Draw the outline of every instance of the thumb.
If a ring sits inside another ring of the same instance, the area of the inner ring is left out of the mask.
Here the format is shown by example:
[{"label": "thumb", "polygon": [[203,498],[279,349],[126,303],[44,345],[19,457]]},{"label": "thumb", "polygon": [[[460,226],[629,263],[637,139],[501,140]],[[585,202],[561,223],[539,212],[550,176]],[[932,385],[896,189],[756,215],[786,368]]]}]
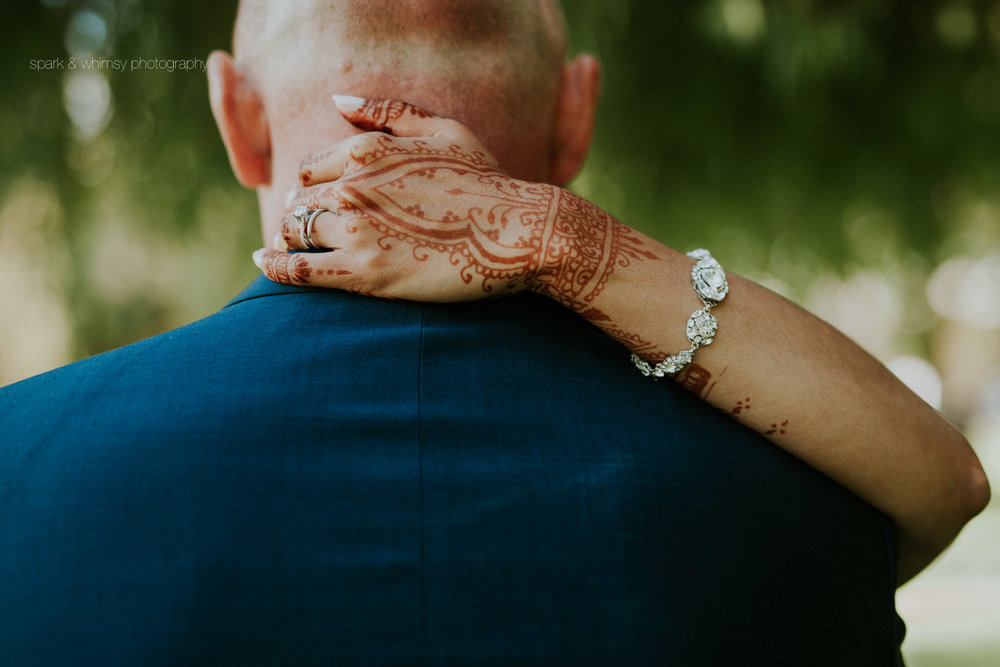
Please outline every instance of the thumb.
[{"label": "thumb", "polygon": [[403,137],[441,137],[459,140],[467,140],[474,137],[468,129],[456,121],[439,117],[423,108],[399,100],[377,99],[369,99],[344,95],[332,95],[333,100],[342,116],[356,127],[365,131],[375,131]]}]

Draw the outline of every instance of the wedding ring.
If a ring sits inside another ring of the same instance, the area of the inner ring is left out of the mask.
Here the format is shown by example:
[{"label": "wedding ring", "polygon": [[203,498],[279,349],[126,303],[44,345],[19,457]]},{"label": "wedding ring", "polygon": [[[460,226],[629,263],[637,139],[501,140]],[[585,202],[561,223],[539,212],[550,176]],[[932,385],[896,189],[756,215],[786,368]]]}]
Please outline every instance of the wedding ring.
[{"label": "wedding ring", "polygon": [[292,214],[298,223],[300,238],[303,246],[308,249],[317,250],[321,250],[326,249],[314,242],[312,238],[313,228],[316,217],[321,213],[326,211],[326,209],[311,209],[303,205],[295,206]]}]

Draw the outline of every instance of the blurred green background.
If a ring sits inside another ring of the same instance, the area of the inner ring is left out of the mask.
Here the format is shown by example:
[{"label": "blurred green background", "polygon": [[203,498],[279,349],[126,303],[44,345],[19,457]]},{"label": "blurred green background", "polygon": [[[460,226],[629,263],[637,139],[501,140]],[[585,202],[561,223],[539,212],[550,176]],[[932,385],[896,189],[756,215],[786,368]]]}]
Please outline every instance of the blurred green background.
[{"label": "blurred green background", "polygon": [[[728,269],[749,275],[831,320],[884,362],[964,430],[992,473],[1000,468],[1000,2],[872,0],[695,0],[683,2],[564,0],[574,51],[594,51],[605,66],[604,92],[594,150],[574,188],[626,222],[680,249],[708,246]],[[235,184],[211,117],[202,63],[213,48],[228,48],[235,3],[185,0],[21,0],[0,6],[5,58],[0,110],[0,385],[191,321],[219,308],[257,274],[249,254],[260,245],[255,198]],[[912,665],[1000,665],[1000,518],[994,504],[932,569],[900,593],[900,607],[911,626],[906,652]],[[117,72],[101,59],[124,61],[126,68]]]}]

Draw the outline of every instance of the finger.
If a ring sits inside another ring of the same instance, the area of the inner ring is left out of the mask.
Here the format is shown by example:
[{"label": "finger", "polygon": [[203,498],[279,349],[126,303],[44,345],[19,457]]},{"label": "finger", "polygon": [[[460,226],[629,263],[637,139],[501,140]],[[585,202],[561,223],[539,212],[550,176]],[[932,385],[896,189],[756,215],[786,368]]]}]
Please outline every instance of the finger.
[{"label": "finger", "polygon": [[314,271],[307,254],[290,254],[267,248],[263,248],[253,252],[253,261],[267,278],[275,282],[291,285],[308,285]]},{"label": "finger", "polygon": [[286,203],[286,211],[291,211],[300,205],[315,209],[326,209],[331,210],[343,205],[339,185],[335,182],[323,182],[297,189],[293,198]]},{"label": "finger", "polygon": [[343,175],[347,162],[351,157],[354,143],[353,138],[341,141],[326,149],[308,156],[304,159],[299,168],[299,179],[302,185],[307,186],[323,182],[336,180]]},{"label": "finger", "polygon": [[350,122],[358,128],[368,131],[383,132],[402,137],[442,137],[462,142],[475,141],[475,137],[470,130],[457,121],[440,117],[422,108],[399,100],[371,99],[342,95],[332,95],[333,99],[340,113]]},{"label": "finger", "polygon": [[305,224],[301,223],[294,213],[294,209],[283,217],[281,228],[277,235],[276,247],[286,250],[317,250],[307,244],[309,240],[321,249],[337,249],[347,246],[346,229],[347,221],[353,214],[354,208],[347,203],[343,207],[335,209],[320,208],[314,209],[319,211],[312,220],[312,224],[307,223],[311,216],[305,218]]},{"label": "finger", "polygon": [[378,132],[365,132],[345,139],[321,151],[306,157],[299,166],[299,182],[306,187],[333,182],[345,175],[352,169],[356,170],[364,165],[368,154],[384,153],[386,143],[395,141],[384,133]]},{"label": "finger", "polygon": [[253,253],[253,261],[268,279],[279,283],[291,285],[311,285],[337,289],[348,289],[354,291],[357,278],[356,273],[346,266],[346,258],[335,252],[312,254],[290,254],[266,248],[261,248]]}]

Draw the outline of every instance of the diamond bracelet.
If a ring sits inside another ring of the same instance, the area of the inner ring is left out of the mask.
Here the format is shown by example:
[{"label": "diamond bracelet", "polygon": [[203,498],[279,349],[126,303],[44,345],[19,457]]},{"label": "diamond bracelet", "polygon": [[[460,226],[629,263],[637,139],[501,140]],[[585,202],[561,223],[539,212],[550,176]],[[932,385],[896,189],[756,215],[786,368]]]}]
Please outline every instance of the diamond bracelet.
[{"label": "diamond bracelet", "polygon": [[690,348],[667,357],[654,366],[643,360],[632,352],[631,360],[643,375],[661,378],[667,375],[673,375],[682,370],[692,361],[696,350],[713,342],[718,326],[717,320],[710,312],[712,307],[719,305],[728,293],[728,285],[723,268],[706,249],[697,249],[686,254],[697,260],[691,271],[692,285],[705,306],[691,314],[685,330],[691,344]]}]

